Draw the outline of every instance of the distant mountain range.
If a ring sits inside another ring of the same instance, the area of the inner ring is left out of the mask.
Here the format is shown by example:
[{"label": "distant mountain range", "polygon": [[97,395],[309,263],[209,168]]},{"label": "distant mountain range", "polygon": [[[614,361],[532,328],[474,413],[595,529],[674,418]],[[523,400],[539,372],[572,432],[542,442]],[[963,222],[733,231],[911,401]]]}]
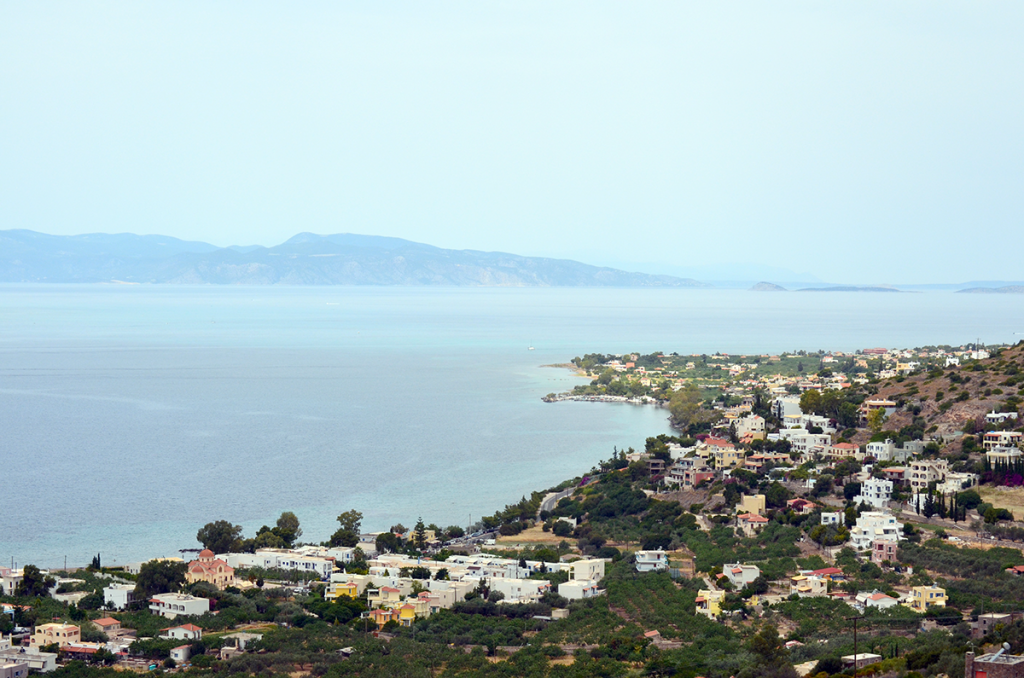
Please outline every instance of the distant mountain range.
[{"label": "distant mountain range", "polygon": [[222,247],[157,235],[99,234],[56,236],[26,230],[0,231],[0,282],[98,283],[107,282],[193,284],[304,285],[433,285],[519,287],[542,286],[688,288],[711,287],[694,279],[629,272],[567,260],[520,256],[506,253],[444,249],[396,238],[350,234],[318,235],[302,232],[277,247]]}]

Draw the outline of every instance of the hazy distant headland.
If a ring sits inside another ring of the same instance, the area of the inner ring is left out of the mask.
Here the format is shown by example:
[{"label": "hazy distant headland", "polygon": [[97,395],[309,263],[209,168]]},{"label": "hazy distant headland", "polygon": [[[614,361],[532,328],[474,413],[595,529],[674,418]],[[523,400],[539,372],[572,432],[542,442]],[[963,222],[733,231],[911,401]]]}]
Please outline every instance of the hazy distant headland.
[{"label": "hazy distant headland", "polygon": [[[352,234],[319,235],[301,232],[278,246],[219,246],[160,235],[113,234],[51,235],[28,230],[0,230],[0,283],[107,283],[212,285],[369,286],[556,287],[687,289],[746,289],[759,292],[772,291],[866,292],[957,291],[976,293],[1017,293],[1024,289],[1018,281],[976,281],[956,283],[885,285],[864,285],[775,281],[743,282],[743,265],[725,260],[701,270],[711,276],[698,281],[681,268],[678,275],[634,272],[565,259],[522,256],[508,253],[445,249],[398,238]],[[779,275],[800,275],[777,268]],[[754,265],[751,276],[761,270]]]},{"label": "hazy distant headland", "polygon": [[444,249],[397,238],[349,234],[321,235],[301,233],[274,247],[219,247],[201,242],[191,242],[160,235],[98,234],[55,236],[24,230],[0,231],[0,282],[102,283],[107,282],[192,284],[299,285],[430,285],[512,287],[594,287],[695,288],[710,286],[689,278],[635,273],[562,259],[519,256],[507,253]]}]

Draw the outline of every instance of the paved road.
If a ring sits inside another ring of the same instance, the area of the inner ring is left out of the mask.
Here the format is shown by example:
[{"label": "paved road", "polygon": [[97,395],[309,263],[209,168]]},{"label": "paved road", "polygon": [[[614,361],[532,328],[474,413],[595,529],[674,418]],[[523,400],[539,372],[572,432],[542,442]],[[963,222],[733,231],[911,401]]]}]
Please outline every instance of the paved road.
[{"label": "paved road", "polygon": [[542,500],[538,514],[538,520],[541,511],[552,511],[557,503],[563,498],[571,495],[575,488],[568,488],[570,489],[555,493],[548,493]]}]

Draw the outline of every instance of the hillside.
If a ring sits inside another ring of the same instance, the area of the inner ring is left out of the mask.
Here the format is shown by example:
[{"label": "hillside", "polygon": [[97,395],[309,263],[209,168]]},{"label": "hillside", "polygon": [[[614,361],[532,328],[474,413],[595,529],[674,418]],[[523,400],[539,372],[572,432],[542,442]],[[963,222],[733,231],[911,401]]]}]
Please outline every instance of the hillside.
[{"label": "hillside", "polygon": [[321,235],[302,233],[275,247],[217,247],[203,242],[188,242],[164,236],[140,236],[132,234],[93,234],[77,236],[54,236],[22,230],[0,231],[0,282],[98,283],[116,281],[141,283],[282,285],[431,285],[508,287],[553,286],[690,288],[708,286],[692,279],[634,273],[567,260],[520,256],[506,253],[443,249],[402,239],[351,234]]},{"label": "hillside", "polygon": [[[980,428],[985,414],[992,411],[1017,411],[1020,402],[1018,385],[1024,381],[1024,345],[1019,344],[1003,350],[994,357],[907,377],[892,379],[882,382],[875,397],[919,405],[921,409],[917,416],[924,418],[927,428],[935,427],[935,434],[947,437],[963,429],[965,423],[974,420]],[[902,410],[895,413],[886,425],[886,429],[895,430],[911,424],[915,414]]]}]

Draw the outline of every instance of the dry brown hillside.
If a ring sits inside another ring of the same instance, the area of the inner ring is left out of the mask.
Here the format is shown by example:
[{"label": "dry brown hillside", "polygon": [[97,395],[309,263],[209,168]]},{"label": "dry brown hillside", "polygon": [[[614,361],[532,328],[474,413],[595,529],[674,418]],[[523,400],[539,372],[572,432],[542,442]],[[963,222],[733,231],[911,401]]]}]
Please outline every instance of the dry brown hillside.
[{"label": "dry brown hillside", "polygon": [[[921,407],[920,416],[925,418],[928,427],[935,426],[934,435],[945,435],[962,430],[965,423],[979,418],[992,411],[1019,411],[1021,387],[1024,382],[1024,341],[1010,348],[1004,349],[992,358],[978,361],[966,361],[961,365],[910,376],[901,381],[890,379],[882,382],[876,396]],[[885,429],[896,430],[911,424],[914,415],[910,411],[902,410],[893,415],[885,425]]]}]

